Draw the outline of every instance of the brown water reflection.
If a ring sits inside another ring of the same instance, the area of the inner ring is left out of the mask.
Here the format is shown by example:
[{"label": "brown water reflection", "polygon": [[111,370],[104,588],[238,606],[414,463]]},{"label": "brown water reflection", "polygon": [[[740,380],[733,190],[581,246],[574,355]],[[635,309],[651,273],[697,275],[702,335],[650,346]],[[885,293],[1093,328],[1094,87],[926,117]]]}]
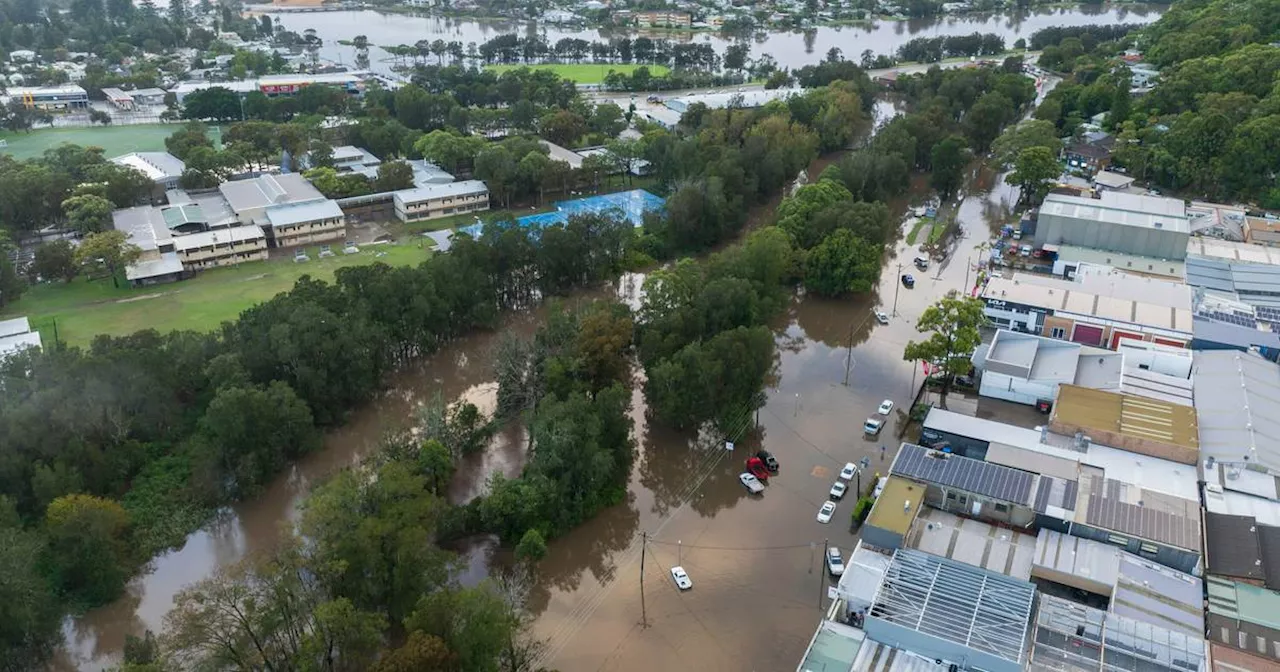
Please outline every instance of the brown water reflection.
[{"label": "brown water reflection", "polygon": [[[899,286],[897,264],[916,253],[900,240],[889,246],[890,261],[873,293],[840,301],[798,296],[774,325],[778,346],[777,376],[755,428],[731,454],[717,441],[648,425],[638,384],[632,401],[638,450],[627,499],[550,544],[533,596],[537,633],[549,640],[548,664],[564,672],[583,670],[775,670],[792,668],[811,635],[827,580],[819,559],[824,539],[847,551],[853,543],[847,524],[852,498],[841,504],[830,526],[813,519],[841,465],[867,456],[874,471],[885,469],[879,446],[892,446],[910,400],[916,370],[900,356],[918,316],[938,295],[965,285],[971,248],[1006,221],[1016,193],[996,176],[980,172],[958,212],[965,233],[947,261],[918,276],[914,290]],[[118,662],[125,636],[159,629],[177,591],[250,553],[274,547],[282,525],[295,523],[300,503],[312,485],[370,453],[387,431],[410,426],[419,406],[438,394],[448,400],[466,399],[490,411],[496,390],[489,364],[499,333],[533,334],[548,308],[506,319],[497,330],[462,339],[396,376],[383,394],[326,437],[324,449],[295,464],[252,501],[229,507],[216,521],[190,536],[184,546],[155,559],[151,572],[134,580],[120,601],[64,622],[65,644],[53,668],[99,670]],[[517,426],[501,431],[488,451],[463,460],[448,493],[452,501],[465,502],[483,491],[485,479],[495,471],[514,477],[523,465],[525,437]],[[511,559],[492,537],[479,537],[458,543],[462,583],[473,584]],[[746,455],[762,446],[783,463],[762,497],[749,497],[736,479]],[[880,437],[863,436],[861,422],[887,397],[898,407]],[[583,294],[579,302],[611,293],[636,308],[643,276],[628,274],[609,292]],[[640,532],[652,538],[645,556],[645,610],[649,627],[640,627]],[[695,581],[695,590],[678,594],[666,572],[679,561]],[[897,313],[887,326],[869,319],[875,307],[890,312],[896,296]],[[754,225],[766,222],[772,210],[752,215]],[[882,120],[893,108],[881,105],[875,115]],[[824,164],[809,167],[815,179]]]}]

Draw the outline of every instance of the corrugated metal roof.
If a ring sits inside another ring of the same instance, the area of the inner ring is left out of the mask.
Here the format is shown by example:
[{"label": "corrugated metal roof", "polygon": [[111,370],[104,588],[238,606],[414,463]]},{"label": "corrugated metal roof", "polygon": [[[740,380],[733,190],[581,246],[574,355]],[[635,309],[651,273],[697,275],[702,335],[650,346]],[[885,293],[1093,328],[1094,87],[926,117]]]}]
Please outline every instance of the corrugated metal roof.
[{"label": "corrugated metal roof", "polygon": [[0,320],[0,337],[4,337],[19,334],[26,333],[31,331],[28,318],[24,316],[10,319]]},{"label": "corrugated metal roof", "polygon": [[1120,555],[1116,587],[1110,606],[1111,612],[1192,636],[1200,636],[1205,632],[1202,579],[1163,566],[1128,553]]},{"label": "corrugated metal roof", "polygon": [[1219,461],[1240,464],[1256,464],[1273,472],[1280,472],[1280,367],[1253,353],[1234,351],[1197,351],[1194,357],[1194,393],[1196,410],[1200,424],[1201,453],[1203,457],[1212,457]]},{"label": "corrugated metal roof", "polygon": [[1210,575],[1205,580],[1208,596],[1208,612],[1244,621],[1280,631],[1280,593],[1241,582]]},{"label": "corrugated metal roof", "polygon": [[273,227],[279,227],[317,221],[343,218],[343,212],[335,201],[326,199],[321,201],[315,201],[267,208],[264,213],[268,223]]},{"label": "corrugated metal roof", "polygon": [[1125,500],[1129,497],[1121,493],[1122,483],[1106,479],[1100,486],[1095,477],[1087,501],[1086,524],[1106,530],[1201,553],[1199,504],[1195,502],[1140,489],[1138,504]]},{"label": "corrugated metal roof", "polygon": [[912,444],[903,444],[891,468],[891,473],[1020,505],[1029,505],[1035,476],[1027,472],[990,463],[932,450]]}]

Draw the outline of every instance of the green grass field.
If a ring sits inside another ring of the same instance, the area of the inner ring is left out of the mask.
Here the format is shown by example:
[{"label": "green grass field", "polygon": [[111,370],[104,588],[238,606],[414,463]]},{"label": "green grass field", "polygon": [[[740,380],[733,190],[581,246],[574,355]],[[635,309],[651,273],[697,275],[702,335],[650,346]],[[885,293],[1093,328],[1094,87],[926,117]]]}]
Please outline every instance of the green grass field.
[{"label": "green grass field", "polygon": [[330,281],[338,268],[377,261],[393,265],[412,265],[425,260],[430,254],[416,240],[408,244],[364,246],[359,254],[318,259],[316,247],[308,248],[312,261],[295,264],[291,258],[275,259],[204,271],[191,279],[176,283],[139,288],[114,288],[109,279],[89,281],[78,279],[69,284],[47,284],[31,288],[16,302],[0,312],[0,318],[26,315],[46,343],[53,343],[55,318],[58,340],[75,345],[85,345],[98,334],[123,335],[142,329],[153,328],[162,332],[177,329],[208,331],[238,316],[243,310],[291,288],[296,280],[304,274]]},{"label": "green grass field", "polygon": [[0,153],[12,154],[15,158],[22,159],[38,156],[46,150],[64,143],[102,147],[107,158],[135,151],[165,151],[164,139],[180,127],[175,124],[143,124],[135,125],[98,127],[51,128],[22,133],[0,132],[0,140],[6,141],[6,147],[0,147]]},{"label": "green grass field", "polygon": [[[542,70],[551,70],[561,77],[575,82],[588,84],[603,83],[607,74],[611,71],[629,75],[642,65],[632,64],[545,64],[533,66],[513,65],[488,65],[485,69],[500,74],[506,71],[526,67]],[[669,67],[658,65],[642,66],[648,68],[652,76],[662,76],[669,72]]]}]

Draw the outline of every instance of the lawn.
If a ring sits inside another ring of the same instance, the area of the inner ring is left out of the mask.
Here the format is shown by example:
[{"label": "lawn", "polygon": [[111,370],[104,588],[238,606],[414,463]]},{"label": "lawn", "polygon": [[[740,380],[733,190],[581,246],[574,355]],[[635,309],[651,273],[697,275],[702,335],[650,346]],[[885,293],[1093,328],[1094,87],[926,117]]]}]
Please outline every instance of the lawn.
[{"label": "lawn", "polygon": [[40,155],[47,149],[66,143],[102,147],[108,158],[136,151],[165,151],[164,140],[180,126],[172,124],[142,124],[133,125],[98,127],[50,128],[23,133],[0,132],[0,140],[4,140],[8,146],[0,147],[0,153],[9,153],[19,160]]},{"label": "lawn", "polygon": [[630,75],[639,67],[647,67],[652,76],[661,76],[669,73],[669,68],[661,65],[613,64],[604,64],[547,64],[531,66],[515,65],[488,65],[485,69],[500,74],[506,71],[526,67],[543,70],[551,70],[561,77],[575,82],[588,84],[603,83],[606,76],[610,71],[615,71],[623,74]]},{"label": "lawn", "polygon": [[29,289],[15,304],[6,306],[0,318],[27,315],[47,345],[53,342],[55,319],[58,340],[75,345],[85,345],[99,334],[123,335],[151,327],[163,332],[176,329],[211,330],[248,308],[292,287],[295,281],[304,274],[330,281],[338,268],[378,261],[394,265],[411,265],[426,259],[429,254],[415,242],[395,245],[366,246],[357,254],[320,259],[316,257],[317,248],[310,248],[311,262],[296,263],[290,258],[275,259],[204,271],[192,279],[176,283],[139,288],[114,288],[109,280],[77,280],[70,284],[48,284]]}]

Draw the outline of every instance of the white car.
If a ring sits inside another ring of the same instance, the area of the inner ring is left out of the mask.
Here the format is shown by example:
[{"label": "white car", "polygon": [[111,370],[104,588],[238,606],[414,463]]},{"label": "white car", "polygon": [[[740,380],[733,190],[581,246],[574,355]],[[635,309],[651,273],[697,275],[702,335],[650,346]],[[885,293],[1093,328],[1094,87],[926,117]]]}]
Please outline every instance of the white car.
[{"label": "white car", "polygon": [[691,589],[693,584],[687,573],[685,571],[682,566],[674,566],[670,571],[674,581],[678,588],[678,589],[682,591]]},{"label": "white car", "polygon": [[889,324],[890,319],[888,314],[882,311],[877,310],[874,313],[876,319],[880,324],[885,325]]},{"label": "white car", "polygon": [[739,479],[746,489],[752,494],[758,494],[764,491],[764,487],[758,479],[752,474],[744,472],[740,474]]},{"label": "white car", "polygon": [[839,474],[839,479],[846,481],[851,480],[857,471],[857,467],[851,462],[846,464]]},{"label": "white car", "polygon": [[881,420],[873,418],[868,418],[864,424],[864,433],[873,436],[878,435],[885,423]]},{"label": "white car", "polygon": [[824,524],[829,523],[836,509],[836,503],[828,501],[822,505],[822,506],[816,517],[817,521]]},{"label": "white car", "polygon": [[836,500],[842,499],[846,492],[847,488],[847,484],[843,481],[838,480],[834,483],[829,492],[831,499]]},{"label": "white car", "polygon": [[842,576],[844,569],[844,563],[839,549],[831,546],[828,550],[826,560],[829,571],[833,576]]},{"label": "white car", "polygon": [[880,477],[874,490],[872,498],[877,500],[882,493],[887,483],[887,477]]},{"label": "white car", "polygon": [[890,414],[894,406],[894,402],[891,400],[885,399],[879,406],[877,410],[877,414],[886,416]]}]

